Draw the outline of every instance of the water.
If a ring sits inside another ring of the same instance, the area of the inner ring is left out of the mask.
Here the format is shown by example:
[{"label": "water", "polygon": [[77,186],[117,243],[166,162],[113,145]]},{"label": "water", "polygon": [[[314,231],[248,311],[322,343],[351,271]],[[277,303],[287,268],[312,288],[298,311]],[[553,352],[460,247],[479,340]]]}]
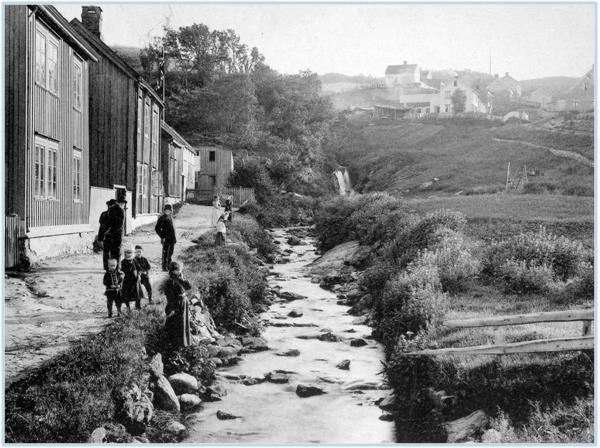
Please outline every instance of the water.
[{"label": "water", "polygon": [[[336,296],[311,282],[306,266],[316,258],[313,245],[292,246],[291,263],[275,265],[270,282],[271,286],[281,286],[282,290],[305,295],[308,299],[273,304],[262,317],[270,322],[313,324],[317,327],[283,327],[267,326],[263,334],[270,347],[268,351],[244,355],[240,364],[218,370],[220,381],[228,391],[221,402],[204,403],[202,410],[190,416],[187,421],[190,434],[186,442],[218,443],[223,442],[256,443],[377,443],[394,441],[393,423],[379,420],[382,412],[373,402],[387,394],[389,390],[348,391],[343,387],[354,380],[382,383],[383,377],[378,372],[382,369],[383,350],[381,345],[372,340],[367,340],[369,345],[362,347],[350,347],[349,338],[367,337],[371,332],[369,326],[353,324],[354,317],[346,314],[348,307],[336,304]],[[225,379],[224,375],[243,375],[258,377],[277,369],[291,371],[289,384],[264,383],[247,387],[238,381]],[[322,329],[328,329],[334,334],[349,339],[343,342],[325,342],[313,339],[298,339],[297,336],[321,334]],[[295,390],[299,383],[317,386],[326,391],[325,395],[303,398],[297,397]],[[215,413],[219,410],[243,417],[235,420],[218,420]],[[285,242],[286,230],[277,230],[274,236],[282,242],[281,249],[291,248]],[[282,357],[275,354],[297,348],[301,354],[296,357]],[[351,361],[350,370],[340,370],[335,365],[346,358]],[[286,317],[292,309],[300,310],[304,315],[299,318]],[[356,333],[345,332],[352,328]]]},{"label": "water", "polygon": [[337,181],[339,189],[339,194],[343,196],[348,195],[353,193],[351,182],[347,168],[343,167],[339,167],[341,168],[333,172],[333,174]]}]

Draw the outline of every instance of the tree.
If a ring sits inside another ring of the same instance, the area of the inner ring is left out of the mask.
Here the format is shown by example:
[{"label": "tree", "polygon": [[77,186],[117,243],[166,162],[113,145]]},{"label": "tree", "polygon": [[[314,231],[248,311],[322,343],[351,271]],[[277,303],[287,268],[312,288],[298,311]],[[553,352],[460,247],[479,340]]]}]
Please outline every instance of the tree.
[{"label": "tree", "polygon": [[466,99],[466,95],[464,91],[460,89],[456,89],[451,96],[451,100],[453,108],[454,113],[460,113],[465,111]]}]

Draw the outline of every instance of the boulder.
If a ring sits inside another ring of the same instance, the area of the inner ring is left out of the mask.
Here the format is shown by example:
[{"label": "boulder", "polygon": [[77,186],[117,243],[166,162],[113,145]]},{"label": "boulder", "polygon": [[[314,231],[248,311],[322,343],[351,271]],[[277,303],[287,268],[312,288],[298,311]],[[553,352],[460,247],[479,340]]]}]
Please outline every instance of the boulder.
[{"label": "boulder", "polygon": [[183,394],[178,396],[179,404],[180,402],[180,407],[182,411],[187,411],[195,408],[199,406],[203,401],[196,395],[192,394]]},{"label": "boulder", "polygon": [[329,342],[339,342],[340,340],[340,338],[332,333],[330,332],[325,332],[317,337],[318,340]]},{"label": "boulder", "polygon": [[377,402],[376,403],[380,409],[384,410],[385,411],[390,411],[394,409],[395,405],[395,397],[393,394],[389,394]]},{"label": "boulder", "polygon": [[151,360],[149,365],[150,371],[154,379],[157,379],[164,375],[164,368],[162,360],[162,356],[159,352],[157,354],[153,356]]},{"label": "boulder", "polygon": [[88,441],[90,443],[98,444],[107,442],[106,441],[107,432],[104,427],[99,427],[92,431],[92,432]]},{"label": "boulder", "polygon": [[123,423],[129,433],[133,435],[139,435],[145,432],[145,428],[149,423],[153,416],[154,408],[150,400],[139,388],[136,384],[132,384],[122,388],[118,392],[115,400],[116,408],[116,415],[119,421]]},{"label": "boulder", "polygon": [[327,393],[320,388],[315,386],[309,386],[301,384],[299,384],[296,389],[296,393],[299,397],[304,398],[323,394]]},{"label": "boulder", "polygon": [[465,417],[449,422],[442,424],[447,434],[447,442],[452,443],[461,442],[466,440],[478,432],[482,431],[488,423],[488,416],[484,411],[478,410]]},{"label": "boulder", "polygon": [[277,384],[284,384],[289,382],[289,378],[286,374],[278,372],[274,371],[276,372],[270,372],[265,375],[265,379],[269,382]]},{"label": "boulder", "polygon": [[[131,443],[133,440],[132,435],[128,433],[125,427],[121,424],[112,423],[108,423],[102,426],[105,430],[104,443]],[[103,434],[98,427],[95,431],[97,431],[96,436]]]},{"label": "boulder", "polygon": [[379,418],[379,420],[386,421],[390,421],[388,422],[394,421],[393,415],[388,413],[383,413]]},{"label": "boulder", "polygon": [[215,365],[216,368],[221,367],[223,365],[223,361],[219,358],[213,357],[215,358],[211,358],[211,360]]},{"label": "boulder", "polygon": [[277,292],[277,295],[281,298],[287,301],[292,301],[306,299],[307,297],[302,295],[290,292],[285,291],[283,292]]},{"label": "boulder", "polygon": [[374,390],[378,390],[383,388],[383,384],[374,382],[359,380],[355,380],[344,384],[342,387],[343,390],[351,391]]},{"label": "boulder", "polygon": [[350,345],[353,347],[362,347],[368,345],[368,343],[363,339],[357,338],[359,339],[354,339],[350,341]]},{"label": "boulder", "polygon": [[219,347],[219,349],[216,355],[216,357],[220,358],[224,361],[237,356],[241,349],[241,347],[225,346],[221,347]]},{"label": "boulder", "polygon": [[218,410],[216,415],[219,420],[228,420],[241,418],[242,417],[238,416]]},{"label": "boulder", "polygon": [[247,385],[245,386],[250,386],[262,383],[265,381],[265,378],[249,377],[248,377],[243,380],[242,379],[242,384]]},{"label": "boulder", "polygon": [[277,356],[290,357],[295,357],[300,355],[300,351],[297,349],[291,349],[284,352],[282,352],[276,353]]},{"label": "boulder", "polygon": [[172,385],[173,389],[178,395],[190,393],[194,393],[198,391],[199,385],[197,379],[193,376],[186,373],[177,373],[169,376],[169,381]]},{"label": "boulder", "polygon": [[346,359],[340,362],[336,365],[337,368],[343,370],[349,370],[351,361]]},{"label": "boulder", "polygon": [[182,424],[179,422],[175,421],[171,421],[166,427],[166,431],[176,436],[183,436],[186,432],[186,427]]},{"label": "boulder", "polygon": [[501,443],[502,441],[502,434],[498,431],[494,429],[488,429],[482,434],[481,438],[481,442],[484,443]]},{"label": "boulder", "polygon": [[133,442],[136,443],[150,443],[150,441],[145,437],[139,436],[137,436],[133,438]]},{"label": "boulder", "polygon": [[303,312],[296,309],[294,309],[288,313],[287,316],[293,318],[298,318],[303,316]]},{"label": "boulder", "polygon": [[180,405],[176,395],[169,381],[163,375],[155,382],[154,393],[154,399],[156,404],[159,408],[167,411],[178,412],[180,411]]},{"label": "boulder", "polygon": [[294,246],[303,244],[301,239],[293,235],[287,239],[287,242],[288,244]]},{"label": "boulder", "polygon": [[224,386],[219,383],[215,382],[210,386],[206,387],[206,389],[202,398],[206,401],[219,401],[228,394]]},{"label": "boulder", "polygon": [[243,346],[246,350],[257,351],[261,351],[268,350],[267,342],[264,338],[260,337],[247,336],[242,338],[241,342]]},{"label": "boulder", "polygon": [[353,319],[352,324],[355,325],[366,325],[368,322],[368,317],[366,316],[363,316]]}]

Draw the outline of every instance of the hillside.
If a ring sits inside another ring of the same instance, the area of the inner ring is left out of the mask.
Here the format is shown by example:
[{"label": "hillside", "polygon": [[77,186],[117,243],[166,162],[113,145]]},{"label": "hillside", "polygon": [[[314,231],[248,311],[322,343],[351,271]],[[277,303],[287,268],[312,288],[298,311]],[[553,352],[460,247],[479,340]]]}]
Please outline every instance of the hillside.
[{"label": "hillside", "polygon": [[521,87],[524,94],[531,92],[537,89],[542,89],[549,95],[554,96],[565,92],[576,83],[578,78],[559,76],[554,77],[549,77],[526,80],[520,81]]},{"label": "hillside", "polygon": [[[456,194],[492,192],[503,190],[505,185],[507,166],[510,161],[513,176],[520,175],[525,164],[529,172],[536,170],[537,174],[529,177],[529,181],[554,192],[593,195],[593,168],[585,163],[555,154],[549,149],[565,150],[589,157],[593,154],[593,137],[564,133],[556,134],[527,125],[513,125],[503,126],[486,122],[470,122],[462,120],[446,120],[419,122],[371,120],[364,118],[354,118],[336,129],[336,140],[329,146],[340,162],[348,167],[357,190],[364,192],[385,190],[410,197],[446,196]],[[529,143],[538,142],[541,147],[535,147]]]}]

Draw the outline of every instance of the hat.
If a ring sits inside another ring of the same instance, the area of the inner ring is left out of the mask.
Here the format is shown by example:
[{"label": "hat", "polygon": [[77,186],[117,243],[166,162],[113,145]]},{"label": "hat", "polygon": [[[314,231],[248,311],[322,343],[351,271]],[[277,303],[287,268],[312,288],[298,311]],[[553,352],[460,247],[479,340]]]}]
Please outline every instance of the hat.
[{"label": "hat", "polygon": [[106,205],[110,206],[116,203],[116,200],[114,199],[110,199],[110,200],[106,202]]},{"label": "hat", "polygon": [[120,196],[116,201],[118,203],[127,203],[127,201],[125,197],[124,196]]},{"label": "hat", "polygon": [[141,251],[142,247],[143,246],[137,245],[135,246],[135,250],[136,250],[140,249]]},{"label": "hat", "polygon": [[180,268],[180,264],[178,262],[174,261],[172,261],[169,265],[169,271],[171,272],[175,270]]},{"label": "hat", "polygon": [[163,209],[165,210],[169,209],[172,210],[172,205],[170,204],[165,204]]}]

